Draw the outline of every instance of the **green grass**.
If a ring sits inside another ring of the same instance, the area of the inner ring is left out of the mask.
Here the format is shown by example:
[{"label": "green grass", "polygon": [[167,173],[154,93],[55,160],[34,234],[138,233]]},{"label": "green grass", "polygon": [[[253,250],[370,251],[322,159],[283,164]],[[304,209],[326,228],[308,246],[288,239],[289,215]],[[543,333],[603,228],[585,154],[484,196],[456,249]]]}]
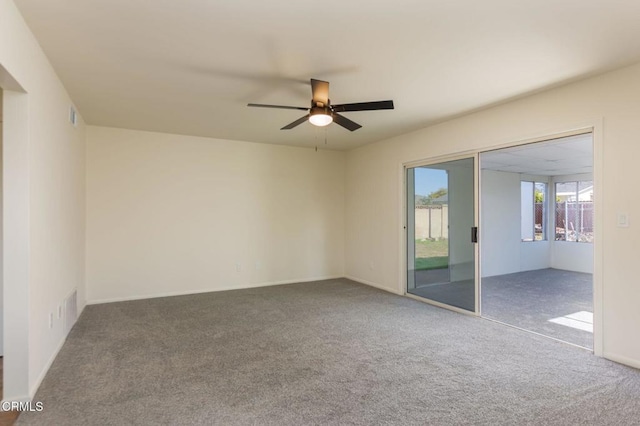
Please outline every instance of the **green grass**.
[{"label": "green grass", "polygon": [[449,260],[448,256],[441,256],[443,257],[419,258],[415,258],[415,270],[428,270],[435,269],[448,268]]},{"label": "green grass", "polygon": [[415,270],[424,270],[445,268],[448,267],[449,262],[448,251],[448,239],[443,239],[439,240],[415,240],[415,250],[416,254],[415,265]]}]

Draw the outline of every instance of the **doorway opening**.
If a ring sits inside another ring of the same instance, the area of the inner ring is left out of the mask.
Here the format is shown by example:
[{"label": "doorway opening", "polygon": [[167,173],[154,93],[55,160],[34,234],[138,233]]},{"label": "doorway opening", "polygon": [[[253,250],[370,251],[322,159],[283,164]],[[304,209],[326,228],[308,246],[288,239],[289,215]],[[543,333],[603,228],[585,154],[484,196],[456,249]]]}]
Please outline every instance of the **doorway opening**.
[{"label": "doorway opening", "polygon": [[[0,87],[0,400],[4,400],[5,393],[4,384],[5,361],[4,354],[4,343],[5,339],[4,322],[5,307],[4,292],[4,231],[3,233],[4,225],[3,223],[4,209],[3,197],[4,199],[3,186],[4,161],[3,158],[3,135],[4,117],[3,98],[4,92]],[[3,411],[0,411],[0,424],[13,424],[18,416],[18,411]]]},{"label": "doorway opening", "polygon": [[[4,248],[3,227],[3,169],[3,121],[3,91],[0,87],[0,382],[2,382],[2,377],[4,358],[4,282],[3,263],[4,259],[3,252]],[[2,384],[0,383],[0,398],[2,397]]]},{"label": "doorway opening", "polygon": [[1,237],[2,257],[1,283],[2,287],[2,326],[3,354],[2,384],[3,400],[22,401],[30,399],[29,386],[29,205],[29,112],[28,94],[6,69],[0,63],[0,87],[2,91],[2,183],[2,233]]},{"label": "doorway opening", "polygon": [[[3,175],[3,113],[3,91],[0,87],[0,381],[2,380],[2,368],[4,360],[4,285],[3,262],[3,251],[4,247],[3,238],[3,185],[2,181]],[[2,390],[2,385],[0,382],[0,391]]]},{"label": "doorway opening", "polygon": [[480,153],[481,228],[482,232],[481,261],[481,313],[483,317],[593,350],[593,289],[594,195],[593,174],[593,133],[587,133],[541,142]]}]

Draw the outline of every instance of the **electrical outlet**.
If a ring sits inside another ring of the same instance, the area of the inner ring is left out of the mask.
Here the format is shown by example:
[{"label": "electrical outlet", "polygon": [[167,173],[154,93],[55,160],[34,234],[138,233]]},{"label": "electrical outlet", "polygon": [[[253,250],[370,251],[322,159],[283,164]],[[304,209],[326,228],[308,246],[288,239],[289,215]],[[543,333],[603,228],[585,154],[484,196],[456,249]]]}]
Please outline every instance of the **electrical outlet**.
[{"label": "electrical outlet", "polygon": [[52,312],[49,315],[49,328],[51,329],[53,328],[54,316]]},{"label": "electrical outlet", "polygon": [[369,269],[372,270],[374,269],[374,265],[373,261],[370,261],[369,264]]},{"label": "electrical outlet", "polygon": [[625,228],[629,227],[629,217],[628,213],[624,212],[618,212],[617,217],[617,226],[621,228]]},{"label": "electrical outlet", "polygon": [[57,318],[60,319],[62,318],[62,305],[58,305],[57,314]]},{"label": "electrical outlet", "polygon": [[241,272],[241,265],[240,263],[236,263],[236,270],[237,272]]},{"label": "electrical outlet", "polygon": [[256,271],[261,269],[262,266],[260,262],[258,261],[259,262],[255,262],[255,269]]}]

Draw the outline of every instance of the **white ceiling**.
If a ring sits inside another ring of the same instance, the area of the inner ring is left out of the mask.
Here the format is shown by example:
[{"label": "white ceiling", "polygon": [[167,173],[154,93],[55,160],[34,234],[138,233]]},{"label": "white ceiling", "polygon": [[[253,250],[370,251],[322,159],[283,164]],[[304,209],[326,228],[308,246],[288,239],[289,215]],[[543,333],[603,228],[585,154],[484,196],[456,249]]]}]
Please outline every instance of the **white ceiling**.
[{"label": "white ceiling", "polygon": [[541,176],[557,176],[587,173],[593,173],[593,161],[592,134],[580,135],[557,139],[550,141],[524,145],[488,152],[481,154],[481,162],[480,167],[484,169]]},{"label": "white ceiling", "polygon": [[640,2],[631,0],[543,0],[532,2],[505,0],[394,0],[319,0],[180,0],[133,1],[129,0],[15,0],[86,121],[90,124],[260,142],[310,146],[323,145],[326,132],[307,123],[287,132],[278,129],[301,116],[299,111],[246,108],[247,102],[308,106],[310,98],[309,77],[331,81],[331,101],[337,103],[393,99],[397,108],[393,111],[355,112],[344,114],[365,127],[352,133],[334,124],[327,129],[328,149],[348,149],[403,133],[492,104],[640,60]]}]

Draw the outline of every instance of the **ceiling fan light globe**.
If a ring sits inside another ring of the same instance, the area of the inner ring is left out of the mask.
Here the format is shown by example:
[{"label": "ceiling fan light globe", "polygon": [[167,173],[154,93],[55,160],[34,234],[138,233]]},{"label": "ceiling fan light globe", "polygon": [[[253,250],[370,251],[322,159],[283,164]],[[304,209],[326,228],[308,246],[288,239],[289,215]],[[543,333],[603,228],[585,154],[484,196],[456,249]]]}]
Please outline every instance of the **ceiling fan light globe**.
[{"label": "ceiling fan light globe", "polygon": [[331,115],[322,113],[323,114],[314,114],[309,116],[309,122],[314,125],[316,126],[323,127],[328,125],[333,122],[333,119]]}]

